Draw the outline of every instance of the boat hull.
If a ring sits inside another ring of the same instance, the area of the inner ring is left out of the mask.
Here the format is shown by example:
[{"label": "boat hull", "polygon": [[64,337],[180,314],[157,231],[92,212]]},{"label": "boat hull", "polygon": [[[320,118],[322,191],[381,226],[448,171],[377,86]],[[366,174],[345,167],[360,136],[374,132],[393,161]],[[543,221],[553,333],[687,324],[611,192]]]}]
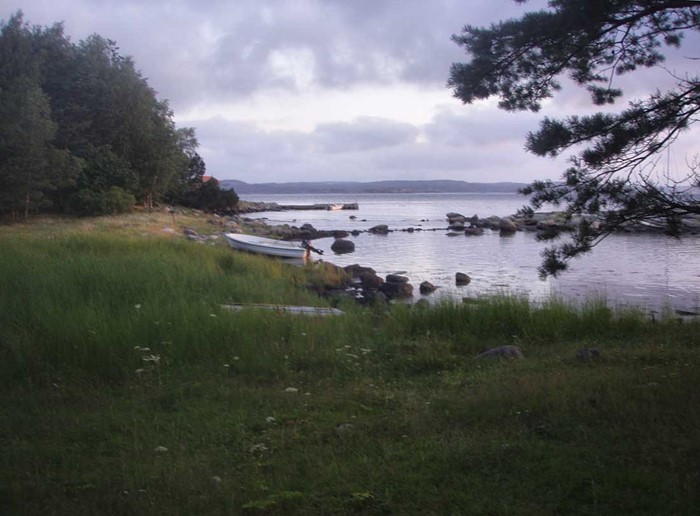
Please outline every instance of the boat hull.
[{"label": "boat hull", "polygon": [[285,258],[303,259],[307,252],[307,250],[296,243],[234,233],[226,233],[225,236],[228,243],[234,249],[271,256]]}]

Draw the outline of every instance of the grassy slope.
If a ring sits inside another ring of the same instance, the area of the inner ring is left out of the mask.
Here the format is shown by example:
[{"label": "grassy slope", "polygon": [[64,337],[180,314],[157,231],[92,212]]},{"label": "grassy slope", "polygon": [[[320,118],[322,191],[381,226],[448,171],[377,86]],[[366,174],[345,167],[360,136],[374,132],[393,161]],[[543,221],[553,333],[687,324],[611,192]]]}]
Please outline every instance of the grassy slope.
[{"label": "grassy slope", "polygon": [[[518,299],[498,299],[471,306],[446,305],[432,309],[397,306],[390,311],[349,307],[346,317],[314,318],[253,312],[229,313],[219,307],[224,302],[323,303],[299,287],[311,272],[234,252],[222,246],[202,246],[162,233],[163,224],[207,228],[206,220],[140,215],[75,222],[44,221],[0,230],[0,513],[113,514],[321,513],[508,514],[693,514],[700,499],[700,385],[699,323],[649,322],[634,314],[614,314],[598,304],[577,312],[557,303],[539,310]],[[474,356],[491,345],[518,343],[527,355],[524,361],[482,361]],[[592,363],[577,362],[574,352],[582,346],[601,349],[602,359]]]}]

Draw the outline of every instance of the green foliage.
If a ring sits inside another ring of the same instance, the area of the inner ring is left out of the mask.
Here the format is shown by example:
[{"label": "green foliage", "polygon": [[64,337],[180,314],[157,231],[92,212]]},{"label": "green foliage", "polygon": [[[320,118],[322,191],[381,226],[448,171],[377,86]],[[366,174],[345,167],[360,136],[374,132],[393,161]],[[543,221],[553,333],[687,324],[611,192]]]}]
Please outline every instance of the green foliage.
[{"label": "green foliage", "polygon": [[186,206],[207,211],[219,212],[232,210],[237,204],[239,199],[235,191],[221,189],[219,183],[214,177],[207,181],[199,184],[195,183],[187,192],[180,197],[179,203]]},{"label": "green foliage", "polygon": [[[679,47],[685,33],[700,29],[700,7],[697,1],[662,0],[651,2],[636,0],[613,2],[581,0],[550,0],[549,9],[525,14],[522,18],[499,23],[487,28],[466,26],[462,34],[453,36],[453,40],[466,49],[472,61],[452,64],[449,83],[456,97],[467,103],[493,96],[500,97],[499,107],[508,110],[539,110],[542,101],[553,96],[560,88],[559,77],[565,74],[590,93],[594,105],[610,104],[622,97],[622,90],[613,87],[615,77],[638,69],[659,66],[664,60],[661,45]],[[530,196],[534,209],[548,203],[563,206],[568,215],[585,214],[598,216],[601,224],[578,227],[571,233],[571,241],[548,249],[541,271],[544,275],[562,272],[570,259],[591,249],[607,235],[629,222],[645,222],[665,227],[669,234],[679,236],[682,218],[689,214],[700,214],[700,205],[692,187],[700,187],[699,163],[690,163],[687,177],[681,183],[668,178],[665,185],[652,178],[655,156],[668,147],[695,121],[700,110],[700,80],[696,76],[676,77],[676,88],[667,92],[655,92],[618,113],[603,113],[560,120],[544,119],[538,131],[528,135],[526,148],[532,153],[542,156],[556,156],[567,150],[589,145],[572,158],[572,167],[564,173],[562,182],[536,181],[522,192]]]},{"label": "green foliage", "polygon": [[[0,24],[0,202],[0,215],[25,216],[40,210],[69,211],[91,214],[121,211],[131,202],[131,196],[148,207],[163,200],[168,195],[171,199],[188,190],[194,177],[201,177],[206,165],[196,151],[198,143],[193,128],[176,129],[167,101],[159,99],[137,69],[131,58],[121,55],[115,42],[95,34],[75,44],[66,37],[60,24],[47,28],[28,26],[20,12]],[[75,206],[81,200],[86,200],[86,207]]]},{"label": "green foliage", "polygon": [[130,211],[136,202],[134,195],[117,186],[113,186],[104,191],[86,189],[82,189],[71,195],[68,201],[70,209],[72,212],[80,216],[110,215],[124,213]]},{"label": "green foliage", "polygon": [[[120,218],[129,231],[111,231],[115,218],[43,222],[0,228],[0,291],[13,293],[0,299],[0,505],[3,513],[102,514],[690,514],[696,512],[700,432],[700,324],[614,312],[599,302],[579,309],[555,302],[540,308],[519,299],[501,298],[429,307],[398,305],[383,313],[354,306],[341,317],[316,318],[257,311],[228,312],[220,307],[228,302],[320,305],[322,301],[296,285],[306,285],[309,271],[272,260],[148,233],[142,219],[132,215]],[[509,342],[521,346],[524,360],[490,360],[475,357],[483,349]],[[599,349],[600,357],[587,362],[575,358],[581,347]]]}]

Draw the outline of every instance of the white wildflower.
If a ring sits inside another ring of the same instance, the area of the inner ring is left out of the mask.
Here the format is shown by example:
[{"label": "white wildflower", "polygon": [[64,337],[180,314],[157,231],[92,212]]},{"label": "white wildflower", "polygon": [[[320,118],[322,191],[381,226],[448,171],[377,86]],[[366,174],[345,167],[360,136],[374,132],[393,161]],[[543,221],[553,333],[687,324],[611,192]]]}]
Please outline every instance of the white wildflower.
[{"label": "white wildflower", "polygon": [[135,370],[135,373],[140,375],[141,374],[146,370],[142,368],[140,368]]},{"label": "white wildflower", "polygon": [[230,368],[230,365],[228,364],[223,364],[223,367],[226,368]]},{"label": "white wildflower", "polygon": [[142,360],[146,362],[159,363],[161,358],[159,355],[151,355],[149,356],[143,357]]},{"label": "white wildflower", "polygon": [[272,416],[267,416],[265,420],[268,424],[272,424],[276,423],[277,419]]},{"label": "white wildflower", "polygon": [[216,318],[217,316],[217,315],[213,313],[212,313],[208,315],[211,316],[209,317]]},{"label": "white wildflower", "polygon": [[168,451],[167,447],[159,446],[154,449],[154,452],[159,453],[163,453]]},{"label": "white wildflower", "polygon": [[141,304],[138,304],[134,305],[135,309],[140,310],[142,306]]},{"label": "white wildflower", "polygon": [[285,392],[290,393],[297,393],[299,389],[297,388],[291,387],[289,387],[285,389]]},{"label": "white wildflower", "polygon": [[222,482],[222,478],[218,476],[212,476],[211,479],[216,483],[220,483]]},{"label": "white wildflower", "polygon": [[268,451],[268,449],[265,444],[259,443],[250,447],[249,450],[250,453],[264,452]]}]

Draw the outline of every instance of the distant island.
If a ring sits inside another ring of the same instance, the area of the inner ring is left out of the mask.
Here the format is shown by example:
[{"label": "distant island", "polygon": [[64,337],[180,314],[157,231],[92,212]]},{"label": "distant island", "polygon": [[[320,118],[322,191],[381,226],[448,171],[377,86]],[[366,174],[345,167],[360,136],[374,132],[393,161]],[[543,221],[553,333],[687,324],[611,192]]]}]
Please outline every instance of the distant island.
[{"label": "distant island", "polygon": [[453,180],[393,180],[370,182],[336,181],[324,182],[248,183],[237,180],[221,180],[220,184],[222,189],[233,189],[239,194],[301,194],[305,193],[318,194],[377,193],[391,194],[408,193],[517,193],[519,189],[528,186],[524,183],[506,182],[486,183],[476,183]]}]

